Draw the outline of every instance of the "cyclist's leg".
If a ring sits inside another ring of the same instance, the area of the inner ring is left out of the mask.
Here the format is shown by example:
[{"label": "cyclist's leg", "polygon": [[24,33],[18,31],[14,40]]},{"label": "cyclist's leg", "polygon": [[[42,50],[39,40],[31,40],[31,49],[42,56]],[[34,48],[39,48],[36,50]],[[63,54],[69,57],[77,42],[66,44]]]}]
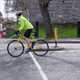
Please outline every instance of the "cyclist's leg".
[{"label": "cyclist's leg", "polygon": [[28,43],[28,47],[31,48],[32,46],[32,42],[30,38],[31,32],[32,34],[32,29],[29,29],[25,31],[24,35],[26,38],[26,42]]}]

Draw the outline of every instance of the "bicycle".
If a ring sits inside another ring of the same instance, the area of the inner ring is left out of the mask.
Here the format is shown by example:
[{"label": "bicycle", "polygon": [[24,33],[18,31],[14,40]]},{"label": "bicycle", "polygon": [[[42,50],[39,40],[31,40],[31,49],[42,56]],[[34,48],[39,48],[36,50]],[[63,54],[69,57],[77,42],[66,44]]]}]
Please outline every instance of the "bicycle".
[{"label": "bicycle", "polygon": [[[20,32],[17,36],[16,34],[17,39],[14,39],[9,42],[7,46],[7,50],[9,55],[13,57],[18,57],[22,55],[24,52],[26,48],[26,53],[30,52],[31,50],[35,55],[40,56],[45,56],[48,52],[49,46],[47,41],[43,39],[35,39],[34,37],[34,41],[32,38],[31,44],[32,42],[32,46],[33,47],[29,48],[27,41],[25,45],[25,39],[24,34],[23,36]],[[34,34],[34,33],[33,32],[33,34]]]}]

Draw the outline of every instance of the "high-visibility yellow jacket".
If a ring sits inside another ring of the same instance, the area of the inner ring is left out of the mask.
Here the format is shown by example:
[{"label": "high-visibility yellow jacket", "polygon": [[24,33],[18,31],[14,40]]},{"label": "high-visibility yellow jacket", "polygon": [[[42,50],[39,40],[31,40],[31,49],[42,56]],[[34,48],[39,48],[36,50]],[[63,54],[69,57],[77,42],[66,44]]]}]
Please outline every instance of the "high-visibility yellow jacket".
[{"label": "high-visibility yellow jacket", "polygon": [[33,29],[33,25],[29,22],[29,20],[22,15],[21,15],[18,20],[18,27],[19,31],[24,31],[28,29]]}]

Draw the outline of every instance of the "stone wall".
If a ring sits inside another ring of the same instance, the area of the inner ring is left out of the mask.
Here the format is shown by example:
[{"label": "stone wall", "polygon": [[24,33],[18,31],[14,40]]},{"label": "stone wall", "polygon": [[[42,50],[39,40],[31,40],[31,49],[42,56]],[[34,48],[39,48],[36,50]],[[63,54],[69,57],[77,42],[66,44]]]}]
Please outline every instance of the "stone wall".
[{"label": "stone wall", "polygon": [[[65,1],[61,0],[54,0],[52,1],[51,1],[48,9],[49,9],[50,16],[53,23],[54,22],[56,23],[59,22],[57,23],[62,22],[62,23],[69,22],[76,22],[80,20],[80,0],[63,0]],[[40,13],[39,5],[38,4],[38,0],[27,0],[27,4],[29,11],[30,14],[29,15],[30,20],[35,21],[37,20],[42,21],[42,17]]]}]

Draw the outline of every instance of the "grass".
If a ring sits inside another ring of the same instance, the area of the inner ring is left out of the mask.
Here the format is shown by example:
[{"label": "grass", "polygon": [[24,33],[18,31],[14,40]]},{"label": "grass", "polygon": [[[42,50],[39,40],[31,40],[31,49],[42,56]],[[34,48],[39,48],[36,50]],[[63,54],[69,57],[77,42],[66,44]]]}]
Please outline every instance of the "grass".
[{"label": "grass", "polygon": [[77,31],[75,26],[65,26],[61,27],[58,27],[58,37],[61,38],[75,38],[77,35]]},{"label": "grass", "polygon": [[8,28],[6,37],[9,38],[13,35],[14,35],[14,31],[10,29],[9,30]]},{"label": "grass", "polygon": [[46,32],[44,26],[41,26],[39,29],[39,37],[44,38],[46,37]]},{"label": "grass", "polygon": [[[77,37],[77,27],[76,29],[75,25],[70,24],[68,25],[63,26],[57,25],[53,25],[58,28],[58,32],[57,30],[58,34],[58,38],[73,38]],[[46,33],[44,25],[40,25],[39,28],[39,37],[41,38],[45,38],[46,37]],[[6,38],[7,37],[11,37],[9,36],[13,35],[14,31],[10,29],[8,29],[7,34]]]},{"label": "grass", "polygon": [[[76,26],[72,24],[69,24],[64,26],[56,25],[54,26],[57,27],[58,30],[57,33],[58,31],[57,35],[58,33],[58,38],[73,38],[77,37],[77,30]],[[39,36],[44,38],[46,34],[45,31],[45,29],[42,25],[39,30]]]}]

